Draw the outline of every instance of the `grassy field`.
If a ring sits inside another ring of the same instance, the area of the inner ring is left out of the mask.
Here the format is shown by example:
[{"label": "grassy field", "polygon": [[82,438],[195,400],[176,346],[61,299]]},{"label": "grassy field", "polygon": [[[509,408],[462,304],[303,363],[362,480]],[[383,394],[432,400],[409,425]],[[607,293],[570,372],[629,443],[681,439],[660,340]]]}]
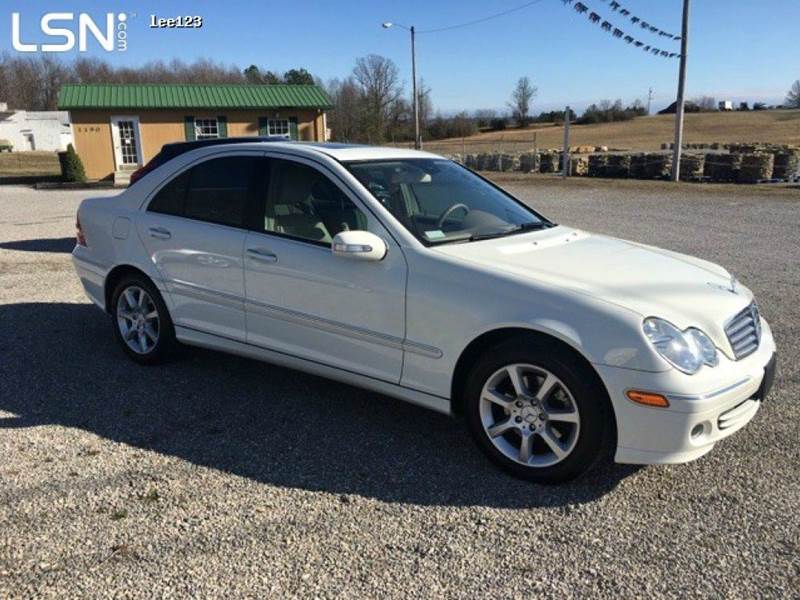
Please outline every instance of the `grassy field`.
[{"label": "grassy field", "polygon": [[55,152],[34,151],[24,152],[0,153],[0,178],[37,177],[51,177],[60,175],[60,168],[58,158]]},{"label": "grassy field", "polygon": [[[768,142],[786,144],[800,144],[800,110],[777,110],[771,111],[695,113],[686,115],[684,130],[684,142],[691,143]],[[612,149],[646,151],[658,150],[662,143],[672,141],[674,134],[674,115],[658,115],[638,118],[631,121],[591,125],[572,125],[570,131],[570,145],[607,146]],[[541,124],[527,128],[482,133],[465,139],[456,138],[425,143],[425,149],[438,153],[527,150],[533,148],[560,148],[563,144],[563,127],[550,124]]]}]

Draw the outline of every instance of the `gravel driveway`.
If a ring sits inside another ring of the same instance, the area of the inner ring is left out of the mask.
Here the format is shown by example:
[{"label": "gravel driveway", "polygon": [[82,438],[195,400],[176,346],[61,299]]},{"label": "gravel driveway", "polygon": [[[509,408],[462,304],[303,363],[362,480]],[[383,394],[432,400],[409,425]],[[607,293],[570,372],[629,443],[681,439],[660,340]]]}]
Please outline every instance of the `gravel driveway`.
[{"label": "gravel driveway", "polygon": [[86,302],[70,263],[75,210],[84,193],[0,187],[0,597],[60,596],[447,597],[773,597],[800,596],[800,301],[800,190],[602,182],[510,177],[501,182],[557,221],[693,254],[724,264],[756,292],[763,315],[771,322],[779,349],[779,371],[773,393],[752,423],[695,464],[643,468],[615,467],[562,487],[541,487],[511,479],[488,464],[457,421],[378,395],[289,370],[207,351],[191,350],[167,367],[143,368],[129,361],[115,344],[107,318]]}]

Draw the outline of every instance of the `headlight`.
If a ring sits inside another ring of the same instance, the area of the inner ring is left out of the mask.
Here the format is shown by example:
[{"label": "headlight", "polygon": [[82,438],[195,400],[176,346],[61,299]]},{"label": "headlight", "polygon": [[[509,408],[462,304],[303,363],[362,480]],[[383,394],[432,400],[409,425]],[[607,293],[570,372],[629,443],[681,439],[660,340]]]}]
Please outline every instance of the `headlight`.
[{"label": "headlight", "polygon": [[658,353],[677,369],[688,374],[695,374],[704,364],[715,367],[718,361],[715,345],[700,329],[692,328],[682,331],[670,323],[662,319],[651,317],[643,321],[643,331]]},{"label": "headlight", "polygon": [[718,365],[718,360],[716,347],[708,336],[700,330],[695,328],[690,328],[685,331],[685,335],[693,337],[699,346],[702,354],[704,364],[712,367]]}]

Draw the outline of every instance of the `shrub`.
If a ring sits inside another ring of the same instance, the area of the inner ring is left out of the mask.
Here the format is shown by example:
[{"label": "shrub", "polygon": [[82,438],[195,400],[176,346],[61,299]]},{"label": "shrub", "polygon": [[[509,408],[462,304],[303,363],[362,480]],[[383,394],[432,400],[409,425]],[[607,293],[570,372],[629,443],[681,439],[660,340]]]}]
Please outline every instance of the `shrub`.
[{"label": "shrub", "polygon": [[87,180],[83,164],[79,156],[71,143],[67,148],[66,152],[59,154],[63,180],[69,182],[76,182],[83,183]]},{"label": "shrub", "polygon": [[647,114],[646,110],[638,100],[630,106],[624,108],[620,99],[612,103],[606,99],[598,104],[591,104],[577,121],[578,124],[589,124],[613,122],[630,120],[638,116],[643,116]]},{"label": "shrub", "polygon": [[490,129],[496,131],[505,130],[507,126],[507,122],[505,118],[499,117],[491,119],[490,124]]},{"label": "shrub", "polygon": [[437,139],[461,137],[468,137],[477,133],[477,126],[475,120],[470,117],[465,111],[449,117],[444,117],[439,115],[430,122],[427,129],[427,135],[429,139]]}]

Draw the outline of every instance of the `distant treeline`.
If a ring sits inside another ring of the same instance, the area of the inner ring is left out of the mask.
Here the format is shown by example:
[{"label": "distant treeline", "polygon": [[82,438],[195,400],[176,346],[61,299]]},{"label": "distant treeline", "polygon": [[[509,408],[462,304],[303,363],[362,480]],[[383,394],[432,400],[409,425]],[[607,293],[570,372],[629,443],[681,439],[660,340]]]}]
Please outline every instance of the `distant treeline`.
[{"label": "distant treeline", "polygon": [[16,57],[4,52],[0,57],[0,100],[6,102],[13,109],[38,110],[56,110],[59,89],[66,83],[109,83],[113,84],[164,83],[314,83],[313,77],[304,69],[292,69],[281,75],[268,71],[261,72],[257,67],[251,66],[244,70],[203,58],[189,64],[180,60],[148,62],[139,67],[114,66],[103,60],[81,57],[67,63],[49,55],[33,57]]},{"label": "distant treeline", "polygon": [[[207,59],[185,62],[180,60],[148,62],[138,67],[114,66],[102,59],[79,57],[67,63],[50,55],[18,57],[3,52],[0,56],[0,101],[7,102],[11,109],[56,110],[59,89],[66,83],[140,83],[317,84],[325,88],[334,106],[327,119],[335,140],[374,143],[412,141],[414,133],[413,104],[396,65],[389,59],[375,54],[358,58],[350,74],[325,83],[304,68],[294,68],[282,73],[252,65],[244,69]],[[446,115],[434,111],[431,88],[421,81],[418,87],[420,129],[424,140],[471,136],[481,130],[498,130],[536,123],[564,123],[564,111],[556,111],[522,114],[518,106],[510,104],[512,111],[480,110]],[[639,100],[624,108],[621,101],[612,102],[605,100],[588,107],[580,117],[570,110],[570,121],[580,123],[598,123],[630,119],[647,113]],[[525,83],[530,92],[527,102],[531,103],[537,89],[525,77],[517,84]]]}]

